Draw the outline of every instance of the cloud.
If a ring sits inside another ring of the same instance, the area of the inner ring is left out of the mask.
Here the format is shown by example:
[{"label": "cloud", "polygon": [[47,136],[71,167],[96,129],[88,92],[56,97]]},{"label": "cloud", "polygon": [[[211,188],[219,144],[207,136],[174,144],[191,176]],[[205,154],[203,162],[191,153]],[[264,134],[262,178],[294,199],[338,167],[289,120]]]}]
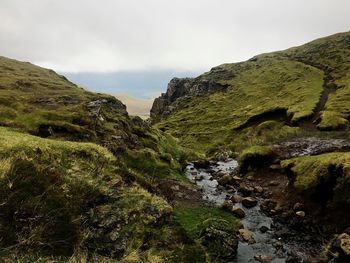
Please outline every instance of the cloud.
[{"label": "cloud", "polygon": [[25,60],[63,72],[103,72],[171,69],[189,71],[203,71],[221,63],[245,60],[259,53],[281,49],[300,44],[321,36],[349,30],[350,18],[348,14],[350,7],[350,0],[263,0],[180,0],[176,1],[162,0],[103,0],[99,1],[89,0],[1,0],[0,5],[0,54],[21,60]]}]

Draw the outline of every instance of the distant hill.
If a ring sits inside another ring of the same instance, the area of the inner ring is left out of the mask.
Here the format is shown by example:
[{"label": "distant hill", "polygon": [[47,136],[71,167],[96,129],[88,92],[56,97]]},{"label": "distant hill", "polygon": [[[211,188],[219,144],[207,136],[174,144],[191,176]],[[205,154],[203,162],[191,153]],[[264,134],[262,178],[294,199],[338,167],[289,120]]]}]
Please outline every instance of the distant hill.
[{"label": "distant hill", "polygon": [[156,127],[169,132],[180,139],[182,145],[202,151],[207,151],[222,146],[231,146],[237,149],[243,145],[260,143],[270,139],[264,138],[267,133],[261,132],[247,138],[247,133],[257,131],[257,126],[265,121],[279,121],[269,124],[270,134],[274,134],[273,139],[277,140],[285,135],[295,134],[306,130],[319,131],[334,131],[345,130],[349,127],[350,111],[350,33],[346,32],[319,39],[302,46],[282,51],[259,55],[245,62],[217,66],[196,78],[179,79],[175,78],[169,84],[167,92],[155,100],[151,110],[151,115]]},{"label": "distant hill", "polygon": [[128,113],[131,115],[143,117],[149,117],[150,113],[149,113],[152,106],[153,100],[151,99],[148,100],[135,98],[126,93],[120,93],[114,95],[125,104],[127,108]]}]

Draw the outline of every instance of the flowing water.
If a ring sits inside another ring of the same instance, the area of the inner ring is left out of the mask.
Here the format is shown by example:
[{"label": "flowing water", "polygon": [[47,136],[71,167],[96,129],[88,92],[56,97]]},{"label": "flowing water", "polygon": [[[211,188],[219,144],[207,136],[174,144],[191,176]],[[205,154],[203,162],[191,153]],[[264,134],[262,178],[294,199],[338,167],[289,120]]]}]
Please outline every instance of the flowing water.
[{"label": "flowing water", "polygon": [[[238,247],[236,259],[232,262],[240,263],[253,262],[259,262],[254,258],[261,256],[270,258],[269,262],[277,263],[286,262],[288,256],[291,252],[299,254],[306,253],[304,252],[300,252],[306,249],[302,243],[298,244],[294,243],[293,244],[283,243],[283,248],[276,249],[276,242],[282,243],[284,241],[274,236],[274,225],[273,220],[260,210],[260,205],[261,199],[258,198],[258,205],[252,208],[246,208],[240,203],[235,204],[234,207],[239,207],[243,209],[246,215],[242,221],[244,228],[252,233],[255,243],[251,244],[240,241]],[[198,169],[192,164],[188,165],[186,171],[186,176],[201,189],[203,199],[212,204],[219,207],[234,194],[238,194],[234,190],[221,187],[211,173],[220,171],[227,172],[233,172],[238,166],[238,162],[232,159],[225,162],[219,162],[207,169]],[[264,233],[260,230],[262,226],[266,226],[269,230]],[[295,233],[297,237],[301,233]]]}]

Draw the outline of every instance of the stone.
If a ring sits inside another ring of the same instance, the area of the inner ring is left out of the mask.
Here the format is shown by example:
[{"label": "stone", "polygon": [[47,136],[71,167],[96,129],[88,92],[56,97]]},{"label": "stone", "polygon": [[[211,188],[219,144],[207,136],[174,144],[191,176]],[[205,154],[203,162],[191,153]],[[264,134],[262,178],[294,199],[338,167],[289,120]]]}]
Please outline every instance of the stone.
[{"label": "stone", "polygon": [[296,214],[299,218],[304,218],[305,216],[305,212],[303,211],[297,211]]},{"label": "stone", "polygon": [[261,194],[261,192],[262,194],[264,190],[263,187],[259,186],[255,186],[254,188],[254,192],[257,193]]},{"label": "stone", "polygon": [[233,204],[231,201],[225,200],[227,201],[223,201],[225,202],[221,205],[221,208],[225,210],[230,211],[232,210]]},{"label": "stone", "polygon": [[253,237],[251,232],[245,229],[239,229],[239,233],[241,237],[244,241],[249,243],[250,244],[254,244],[255,242],[255,241]]},{"label": "stone", "polygon": [[293,206],[293,210],[295,211],[299,211],[303,209],[303,204],[302,204],[299,202],[295,203]]},{"label": "stone", "polygon": [[204,177],[203,175],[199,175],[195,176],[194,180],[197,181],[201,181],[205,178]]},{"label": "stone", "polygon": [[269,186],[278,186],[279,184],[277,181],[273,180],[269,182]]},{"label": "stone", "polygon": [[236,203],[241,203],[242,200],[242,196],[238,195],[233,195],[230,200],[235,204]]},{"label": "stone", "polygon": [[272,164],[272,166],[271,164],[269,168],[272,170],[278,170],[282,169],[281,165],[279,164]]},{"label": "stone", "polygon": [[201,244],[206,247],[209,254],[214,258],[224,260],[224,262],[230,261],[236,257],[238,245],[238,240],[235,232],[235,228],[228,221],[221,219],[207,219],[202,223],[201,228],[199,235]]},{"label": "stone", "polygon": [[239,183],[241,183],[243,179],[241,177],[237,176],[233,176],[232,178],[233,184],[237,185],[237,186],[241,184]]},{"label": "stone", "polygon": [[334,243],[334,247],[339,249],[342,256],[344,258],[350,259],[350,235],[346,233],[341,233],[336,239]]},{"label": "stone", "polygon": [[243,218],[245,217],[245,213],[243,209],[238,207],[234,207],[232,210],[232,214],[238,218]]},{"label": "stone", "polygon": [[274,258],[270,255],[256,255],[255,254],[254,259],[261,263],[270,263],[273,259]]},{"label": "stone", "polygon": [[270,229],[266,226],[261,226],[259,230],[260,230],[261,233],[265,233]]},{"label": "stone", "polygon": [[251,197],[245,197],[247,198],[243,198],[242,201],[243,206],[248,207],[246,208],[251,208],[257,205],[258,201],[255,199]]},{"label": "stone", "polygon": [[227,173],[223,175],[217,180],[219,184],[223,186],[231,183],[232,182],[231,179],[232,181],[232,176]]},{"label": "stone", "polygon": [[243,196],[250,196],[253,192],[255,190],[251,187],[245,185],[241,185],[238,189],[239,192],[243,194]]}]

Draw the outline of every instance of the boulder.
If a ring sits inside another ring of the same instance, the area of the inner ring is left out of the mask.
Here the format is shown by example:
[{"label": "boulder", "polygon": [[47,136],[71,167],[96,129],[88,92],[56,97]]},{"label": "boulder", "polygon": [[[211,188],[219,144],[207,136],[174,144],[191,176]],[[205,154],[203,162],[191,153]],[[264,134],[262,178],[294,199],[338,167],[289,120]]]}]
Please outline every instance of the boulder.
[{"label": "boulder", "polygon": [[241,237],[244,241],[249,243],[250,244],[254,244],[255,242],[255,241],[253,237],[251,232],[245,229],[239,229],[239,233]]},{"label": "boulder", "polygon": [[234,259],[237,253],[238,243],[238,239],[236,234],[235,229],[228,221],[221,219],[216,219],[212,218],[204,221],[200,227],[200,241],[206,248],[211,257],[226,262]]},{"label": "boulder", "polygon": [[333,261],[331,260],[328,262],[350,262],[350,235],[346,233],[342,233],[334,238],[329,244],[326,252],[330,259],[334,259]]},{"label": "boulder", "polygon": [[249,196],[253,193],[254,189],[254,188],[247,186],[242,184],[238,189],[239,192],[243,194],[243,196]]},{"label": "boulder", "polygon": [[230,200],[235,204],[236,203],[241,203],[242,199],[243,199],[242,196],[238,195],[233,195]]},{"label": "boulder", "polygon": [[258,201],[255,199],[251,197],[245,197],[247,198],[243,198],[242,201],[243,206],[248,207],[246,208],[251,208],[257,205]]},{"label": "boulder", "polygon": [[230,174],[226,173],[224,174],[217,180],[220,185],[224,186],[232,183],[232,176]]},{"label": "boulder", "polygon": [[232,214],[238,218],[243,218],[245,217],[245,213],[243,209],[238,207],[234,207],[232,210]]},{"label": "boulder", "polygon": [[263,187],[259,186],[255,186],[254,188],[254,192],[259,194],[263,193],[264,190]]}]

